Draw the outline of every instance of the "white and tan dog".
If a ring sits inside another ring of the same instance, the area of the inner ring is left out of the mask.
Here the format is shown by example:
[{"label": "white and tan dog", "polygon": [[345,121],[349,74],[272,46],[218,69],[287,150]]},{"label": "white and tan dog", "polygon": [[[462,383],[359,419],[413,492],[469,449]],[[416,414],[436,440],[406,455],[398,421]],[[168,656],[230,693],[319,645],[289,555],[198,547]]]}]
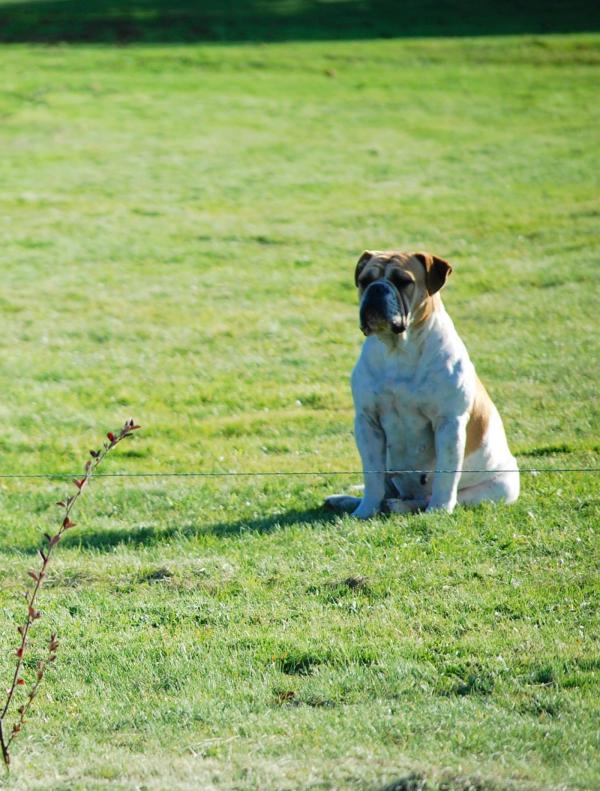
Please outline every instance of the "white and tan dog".
[{"label": "white and tan dog", "polygon": [[327,498],[326,504],[336,510],[351,511],[355,517],[368,518],[382,511],[407,513],[424,509],[452,512],[457,504],[474,505],[484,501],[514,502],[519,494],[519,475],[516,461],[509,449],[500,415],[476,374],[468,354],[438,294],[452,270],[448,262],[427,253],[365,251],[356,264],[355,281],[359,291],[361,329],[367,338],[352,374],[352,390],[355,407],[355,435],[364,473],[364,497],[338,495]]}]

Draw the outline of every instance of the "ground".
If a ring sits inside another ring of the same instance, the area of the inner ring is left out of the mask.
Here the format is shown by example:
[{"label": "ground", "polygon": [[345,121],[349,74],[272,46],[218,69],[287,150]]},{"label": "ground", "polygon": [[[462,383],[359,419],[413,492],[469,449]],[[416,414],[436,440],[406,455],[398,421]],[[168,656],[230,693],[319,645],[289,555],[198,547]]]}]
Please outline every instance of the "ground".
[{"label": "ground", "polygon": [[[15,748],[9,789],[376,789],[398,780],[397,789],[599,789],[598,473],[525,472],[517,505],[357,522],[321,510],[323,497],[359,482],[361,476],[326,473],[358,470],[348,377],[361,342],[351,273],[363,248],[429,249],[455,266],[443,299],[504,419],[511,446],[524,469],[600,467],[598,404],[598,150],[600,36],[582,34],[253,44],[3,45],[0,95],[1,365],[1,473],[76,472],[106,431],[133,416],[144,429],[108,460],[104,471],[290,473],[263,477],[98,479],[86,493],[41,597],[40,640],[54,629],[60,638],[59,659]],[[18,595],[69,481],[3,478],[0,490],[0,673],[7,683],[22,601]]]}]

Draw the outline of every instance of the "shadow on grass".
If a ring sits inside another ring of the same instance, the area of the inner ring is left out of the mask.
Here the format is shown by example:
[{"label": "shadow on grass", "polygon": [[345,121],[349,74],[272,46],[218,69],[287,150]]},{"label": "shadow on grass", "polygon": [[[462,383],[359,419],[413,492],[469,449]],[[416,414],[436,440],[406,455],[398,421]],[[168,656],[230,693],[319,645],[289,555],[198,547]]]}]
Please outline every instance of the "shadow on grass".
[{"label": "shadow on grass", "polygon": [[66,547],[78,547],[103,551],[111,549],[118,545],[137,546],[151,546],[178,539],[191,539],[204,536],[215,536],[221,538],[240,536],[250,533],[257,534],[267,534],[292,525],[313,525],[333,522],[338,518],[335,514],[322,508],[313,508],[304,510],[292,510],[277,514],[246,520],[227,521],[205,524],[188,522],[177,526],[162,528],[146,527],[138,528],[134,527],[83,532],[79,535],[72,533],[66,536],[62,543]]},{"label": "shadow on grass", "polygon": [[143,42],[154,43],[210,41],[222,42],[328,40],[431,36],[462,36],[582,32],[600,29],[600,5],[584,0],[485,0],[475,4],[470,0],[279,0],[108,0],[24,0],[20,2],[0,0],[0,42],[36,42],[45,43],[78,42],[119,43]]},{"label": "shadow on grass", "polygon": [[[124,545],[132,547],[143,546],[155,546],[171,541],[209,537],[224,538],[238,537],[248,534],[267,534],[276,532],[290,526],[302,526],[307,527],[332,524],[340,519],[341,515],[322,506],[302,510],[294,509],[262,517],[205,523],[200,521],[185,521],[180,524],[166,527],[137,526],[85,530],[81,532],[75,531],[66,534],[61,543],[61,547],[108,551],[117,546]],[[409,530],[427,540],[433,535],[432,526],[427,520],[411,517],[381,514],[379,518],[394,521],[402,520],[404,531]],[[0,544],[0,554],[37,554],[43,541],[32,544]],[[390,541],[395,541],[392,534]],[[410,521],[410,525],[406,521],[407,517]]]}]

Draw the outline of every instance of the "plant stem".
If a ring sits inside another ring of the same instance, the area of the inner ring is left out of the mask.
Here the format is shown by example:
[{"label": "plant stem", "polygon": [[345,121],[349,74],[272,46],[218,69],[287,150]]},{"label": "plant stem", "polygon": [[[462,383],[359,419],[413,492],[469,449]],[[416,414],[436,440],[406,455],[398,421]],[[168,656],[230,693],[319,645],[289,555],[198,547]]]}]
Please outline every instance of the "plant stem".
[{"label": "plant stem", "polygon": [[28,636],[34,621],[40,618],[41,614],[36,608],[38,594],[44,580],[54,547],[58,544],[65,532],[76,525],[69,519],[75,504],[95,472],[109,452],[120,442],[140,427],[131,420],[126,422],[117,434],[107,433],[108,442],[104,442],[100,451],[91,451],[92,460],[86,462],[82,478],[74,480],[77,492],[57,504],[64,509],[61,526],[53,536],[46,534],[47,546],[46,551],[39,549],[42,560],[41,566],[37,572],[29,571],[29,575],[35,582],[33,589],[25,595],[27,603],[27,617],[24,623],[17,628],[21,636],[20,643],[16,650],[17,659],[11,685],[7,690],[5,702],[0,713],[0,747],[5,768],[8,773],[10,766],[10,746],[16,735],[20,732],[47,668],[55,660],[58,643],[54,634],[50,638],[47,657],[38,664],[36,679],[28,694],[27,700],[18,710],[19,716],[13,725],[9,735],[5,734],[3,727],[17,688],[25,683],[20,675],[28,642]]}]

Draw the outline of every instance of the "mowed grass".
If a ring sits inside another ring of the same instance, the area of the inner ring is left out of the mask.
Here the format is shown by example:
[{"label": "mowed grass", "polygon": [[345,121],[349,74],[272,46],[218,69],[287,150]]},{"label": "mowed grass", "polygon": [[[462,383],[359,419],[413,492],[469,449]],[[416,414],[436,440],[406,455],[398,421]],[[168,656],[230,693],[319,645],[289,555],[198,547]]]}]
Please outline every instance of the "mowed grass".
[{"label": "mowed grass", "polygon": [[[348,377],[360,343],[352,278],[354,262],[364,248],[430,249],[456,267],[443,298],[505,420],[512,447],[523,467],[598,467],[599,123],[600,36],[284,44],[260,46],[3,47],[0,89],[1,366],[1,473],[75,472],[104,433],[132,415],[145,428],[106,463],[106,472],[307,472],[309,476],[97,480],[84,497],[75,528],[60,547],[41,602],[45,616],[36,632],[60,634],[59,660],[14,751],[14,770],[6,788],[376,789],[396,779],[447,789],[600,789],[598,474],[526,474],[517,505],[357,522],[321,511],[322,497],[358,482],[361,476],[329,477],[316,471],[358,470]],[[23,581],[68,482],[2,479],[0,526],[0,674],[8,684]]]}]

